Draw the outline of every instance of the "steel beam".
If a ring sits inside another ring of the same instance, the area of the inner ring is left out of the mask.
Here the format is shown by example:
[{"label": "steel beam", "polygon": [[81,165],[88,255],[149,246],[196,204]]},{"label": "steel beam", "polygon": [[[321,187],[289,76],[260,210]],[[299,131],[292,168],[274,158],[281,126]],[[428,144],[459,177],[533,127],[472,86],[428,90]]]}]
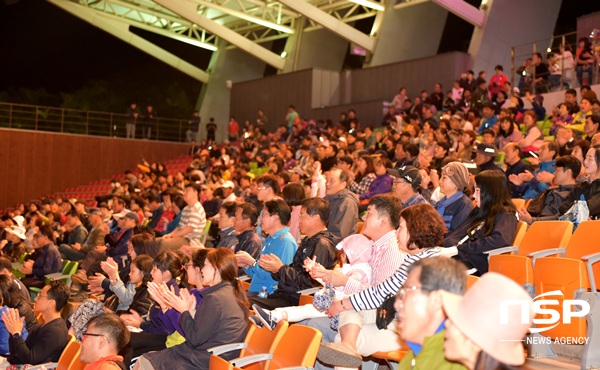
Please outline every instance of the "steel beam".
[{"label": "steel beam", "polygon": [[431,0],[406,0],[402,2],[400,2],[398,3],[393,6],[393,9],[399,9],[415,5],[430,1]]},{"label": "steel beam", "polygon": [[247,52],[268,64],[278,69],[283,69],[287,61],[278,55],[260,45],[257,44],[224,26],[216,22],[197,12],[197,5],[191,1],[183,0],[153,0],[158,4],[174,12],[184,18],[196,24],[205,29],[209,32]]},{"label": "steel beam", "polygon": [[213,9],[233,16],[256,24],[290,34],[294,33],[294,29],[288,26],[271,22],[263,18],[247,13],[243,11],[235,10],[225,6],[220,5],[216,3],[211,2],[202,0],[193,0],[193,2],[203,6],[208,7]]},{"label": "steel beam", "polygon": [[339,20],[313,5],[303,0],[280,0],[278,1],[295,11],[301,14],[349,41],[353,42],[369,51],[373,51],[374,49],[375,40],[351,26]]},{"label": "steel beam", "polygon": [[48,0],[49,2],[82,19],[124,41],[188,75],[204,83],[208,82],[209,78],[209,74],[199,68],[172,54],[139,36],[129,31],[129,23],[117,19],[108,17],[94,10],[90,9],[69,1],[59,0]]},{"label": "steel beam", "polygon": [[485,14],[479,9],[463,0],[431,0],[432,2],[437,4],[459,17],[477,27],[482,27],[484,23],[485,19]]}]

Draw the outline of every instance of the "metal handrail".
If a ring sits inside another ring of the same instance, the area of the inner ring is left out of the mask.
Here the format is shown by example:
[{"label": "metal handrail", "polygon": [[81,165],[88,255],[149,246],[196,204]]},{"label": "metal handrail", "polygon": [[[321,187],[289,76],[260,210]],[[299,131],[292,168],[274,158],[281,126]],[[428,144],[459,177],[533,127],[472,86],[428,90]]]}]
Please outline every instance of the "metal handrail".
[{"label": "metal handrail", "polygon": [[[511,47],[511,76],[510,80],[513,87],[515,86],[516,64],[516,60],[522,58],[526,59],[532,56],[535,52],[539,52],[546,57],[548,53],[554,53],[559,49],[559,45],[564,45],[569,44],[571,47],[574,60],[577,58],[576,52],[578,44],[577,36],[577,32],[571,32],[560,35],[553,36],[548,39],[514,46]],[[593,83],[594,79],[598,82],[600,75],[598,72],[598,63],[594,63],[594,67],[589,70],[590,75],[589,85]],[[531,46],[531,52],[522,55],[517,53],[517,48],[521,48]],[[559,89],[562,90],[564,86],[564,75],[563,73]],[[536,93],[535,89],[536,89],[535,83],[532,82],[531,91],[534,95]],[[595,51],[597,43],[596,39],[592,39],[592,47]],[[560,69],[564,72],[564,58],[561,58],[561,64]],[[574,42],[567,42],[567,38],[571,38],[575,36]],[[547,48],[539,47],[542,45],[548,41]],[[535,69],[534,67],[532,78],[535,82]]]},{"label": "metal handrail", "polygon": [[[31,130],[89,135],[94,136],[119,137],[125,137],[125,123],[127,118],[127,114],[88,110],[74,109],[4,102],[0,102],[0,127],[14,128]],[[156,140],[181,142],[185,141],[186,132],[188,128],[188,120],[158,117],[152,121],[150,128],[150,140]],[[146,123],[140,120],[136,124],[136,132],[136,138],[141,138],[141,127]]]}]

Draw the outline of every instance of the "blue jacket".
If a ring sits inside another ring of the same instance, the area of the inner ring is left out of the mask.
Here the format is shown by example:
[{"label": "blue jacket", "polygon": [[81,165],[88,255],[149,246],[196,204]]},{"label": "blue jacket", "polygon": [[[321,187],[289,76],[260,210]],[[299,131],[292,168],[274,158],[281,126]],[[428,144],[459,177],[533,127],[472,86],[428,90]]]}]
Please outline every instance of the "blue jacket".
[{"label": "blue jacket", "polygon": [[[537,103],[537,102],[533,101],[532,104],[533,108],[533,112],[537,115],[539,121],[541,121],[545,120],[546,113],[546,109],[542,106]],[[517,105],[517,109],[520,113],[524,114],[529,109],[524,109],[524,107],[520,105]]]},{"label": "blue jacket", "polygon": [[[296,241],[290,233],[288,227],[284,227],[273,235],[268,237],[263,244],[260,254],[273,254],[279,257],[284,265],[290,265],[292,262],[297,249]],[[272,277],[271,273],[263,269],[256,263],[254,266],[250,266],[244,269],[244,270],[248,276],[253,277],[248,292],[260,292],[263,286],[266,286],[268,293],[272,293],[279,283]],[[260,257],[256,260],[256,261],[260,260]]]},{"label": "blue jacket", "polygon": [[436,208],[442,217],[446,226],[448,229],[444,236],[446,237],[452,233],[467,219],[474,207],[473,202],[461,191],[460,191],[449,198],[444,197],[436,204]]},{"label": "blue jacket", "polygon": [[483,130],[487,129],[491,129],[497,124],[498,120],[498,116],[494,115],[493,115],[489,118],[485,117],[483,118],[479,127],[476,132],[479,134],[482,134]]},{"label": "blue jacket", "polygon": [[151,221],[146,225],[150,228],[154,229],[157,227],[160,220],[162,216],[165,211],[165,207],[162,203],[156,210],[152,212]]},{"label": "blue jacket", "polygon": [[[4,356],[6,355],[10,355],[9,343],[10,333],[8,332],[4,323],[1,319],[0,321],[0,355]],[[21,333],[21,337],[25,340],[27,339],[28,333],[26,329],[26,324],[24,326]],[[0,318],[8,308],[7,306],[0,307]]]},{"label": "blue jacket", "polygon": [[181,216],[182,216],[182,212],[179,213],[179,214],[175,216],[171,222],[170,221],[167,227],[166,234],[169,234],[177,228],[180,222]]},{"label": "blue jacket", "polygon": [[376,177],[369,187],[367,193],[361,194],[359,197],[360,200],[369,199],[376,195],[390,192],[392,188],[394,179],[388,174],[384,174]]},{"label": "blue jacket", "polygon": [[520,185],[517,189],[523,196],[524,199],[532,199],[534,198],[543,191],[549,188],[550,184],[546,183],[540,183],[536,177],[538,173],[545,171],[554,174],[555,170],[555,160],[547,162],[541,162],[538,169],[533,172],[534,177],[530,182]]}]

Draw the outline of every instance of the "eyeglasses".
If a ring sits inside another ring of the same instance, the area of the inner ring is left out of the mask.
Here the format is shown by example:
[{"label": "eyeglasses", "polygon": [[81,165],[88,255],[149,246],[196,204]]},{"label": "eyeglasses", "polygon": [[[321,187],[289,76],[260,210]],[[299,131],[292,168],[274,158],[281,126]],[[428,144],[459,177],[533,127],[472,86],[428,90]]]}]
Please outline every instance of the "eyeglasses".
[{"label": "eyeglasses", "polygon": [[186,269],[189,268],[193,267],[193,263],[188,263],[184,265],[186,266],[185,267]]},{"label": "eyeglasses", "polygon": [[258,187],[257,190],[264,190],[267,188],[265,187]]},{"label": "eyeglasses", "polygon": [[412,291],[419,290],[430,291],[421,287],[415,286],[411,286],[409,287],[405,287],[401,288],[398,292],[398,296],[400,300],[404,300],[406,295],[407,290],[408,291]]},{"label": "eyeglasses", "polygon": [[105,336],[107,335],[99,334],[94,334],[86,332],[84,332],[83,334],[82,332],[82,337],[88,336],[99,337],[104,337],[106,339],[107,343],[110,343],[109,339]]},{"label": "eyeglasses", "polygon": [[36,297],[37,299],[42,298],[49,298],[47,297],[49,296],[45,295],[38,294]]}]

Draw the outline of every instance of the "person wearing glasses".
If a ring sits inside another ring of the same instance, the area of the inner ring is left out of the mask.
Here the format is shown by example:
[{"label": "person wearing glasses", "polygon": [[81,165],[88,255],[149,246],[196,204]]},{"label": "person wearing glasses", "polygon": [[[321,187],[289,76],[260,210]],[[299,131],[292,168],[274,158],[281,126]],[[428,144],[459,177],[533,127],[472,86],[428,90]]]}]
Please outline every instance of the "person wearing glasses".
[{"label": "person wearing glasses", "polygon": [[82,334],[83,338],[81,345],[80,361],[88,363],[87,369],[108,370],[115,370],[124,369],[123,357],[118,353],[126,346],[130,338],[129,330],[117,315],[104,313],[94,317],[88,323],[87,330]]},{"label": "person wearing glasses", "polygon": [[[359,367],[362,363],[362,356],[369,356],[378,351],[395,351],[401,349],[394,329],[395,325],[392,321],[385,330],[378,330],[376,323],[377,308],[381,306],[389,295],[397,294],[402,286],[408,286],[407,278],[411,267],[415,262],[440,255],[440,249],[435,246],[442,244],[444,234],[446,230],[443,219],[435,209],[430,204],[419,204],[402,209],[400,213],[400,219],[396,234],[399,249],[407,255],[400,266],[388,279],[365,290],[333,303],[328,311],[329,318],[339,314],[339,334],[335,339],[334,343],[325,343],[321,345],[317,358],[323,363],[331,365],[347,367]],[[362,320],[354,319],[359,314]],[[432,370],[436,367],[425,367]],[[428,320],[427,314],[423,320]]]},{"label": "person wearing glasses", "polygon": [[422,182],[422,178],[418,169],[412,166],[404,166],[397,169],[387,169],[388,174],[394,177],[393,190],[394,195],[402,202],[402,207],[403,209],[412,205],[421,204],[429,204],[426,199],[421,196],[418,192]]},{"label": "person wearing glasses", "polygon": [[21,333],[23,329],[25,319],[19,317],[18,309],[8,308],[2,315],[2,320],[10,334],[9,341],[10,354],[6,359],[12,364],[39,364],[58,361],[69,340],[68,331],[65,320],[61,316],[60,312],[68,301],[70,294],[70,289],[64,282],[55,280],[46,285],[36,297],[36,311],[42,314],[43,324],[37,324],[30,332],[26,340],[22,338]]}]

